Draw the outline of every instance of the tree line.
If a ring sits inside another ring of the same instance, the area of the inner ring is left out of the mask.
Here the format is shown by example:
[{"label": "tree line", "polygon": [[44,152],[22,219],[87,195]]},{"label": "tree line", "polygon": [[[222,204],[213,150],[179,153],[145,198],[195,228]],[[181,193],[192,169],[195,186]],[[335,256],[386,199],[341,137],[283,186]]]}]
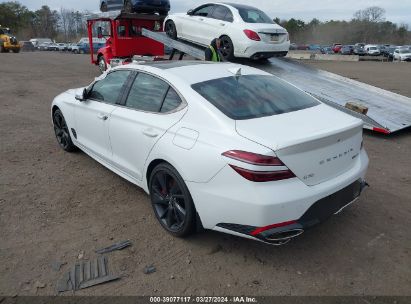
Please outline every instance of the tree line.
[{"label": "tree line", "polygon": [[[374,6],[355,12],[352,19],[348,21],[331,20],[323,22],[315,18],[309,22],[293,18],[286,20],[278,18],[273,20],[287,29],[290,35],[291,41],[300,44],[329,44],[334,43],[353,44],[359,42],[389,44],[411,44],[411,33],[406,25],[398,25],[389,21],[385,20],[385,10]],[[62,8],[58,11],[50,9],[47,5],[43,5],[40,9],[33,11],[16,1],[0,2],[0,25],[10,27],[12,31],[21,40],[26,40],[37,37],[54,39],[58,41],[73,42],[87,35],[87,27],[85,17],[89,12]]]},{"label": "tree line", "polygon": [[28,40],[32,38],[50,38],[54,40],[67,42],[72,41],[77,41],[79,38],[87,35],[87,26],[85,16],[90,13],[86,11],[79,11],[62,8],[58,11],[49,9],[51,8],[44,4],[39,10],[31,11],[25,6],[16,1],[10,1],[8,2],[0,3],[0,25],[10,28],[13,33],[21,40]]},{"label": "tree line", "polygon": [[411,44],[411,33],[405,24],[398,25],[385,19],[385,9],[375,6],[354,12],[353,18],[349,21],[332,20],[323,22],[315,18],[307,23],[301,20],[293,18],[286,20],[281,20],[279,17],[273,20],[287,29],[290,35],[291,41],[300,44],[320,44],[322,45],[336,43],[350,44],[361,43],[391,44],[398,45]]}]

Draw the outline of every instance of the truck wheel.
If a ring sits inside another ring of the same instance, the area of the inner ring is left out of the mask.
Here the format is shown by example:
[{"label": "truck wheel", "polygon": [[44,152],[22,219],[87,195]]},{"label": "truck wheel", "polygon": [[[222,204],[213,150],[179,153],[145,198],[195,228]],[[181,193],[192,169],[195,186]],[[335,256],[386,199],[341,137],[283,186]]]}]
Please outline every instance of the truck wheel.
[{"label": "truck wheel", "polygon": [[173,21],[167,21],[165,27],[165,29],[167,36],[174,40],[177,40],[177,32],[176,27]]},{"label": "truck wheel", "polygon": [[0,53],[5,53],[6,51],[3,45],[0,45]]},{"label": "truck wheel", "polygon": [[19,53],[20,51],[20,49],[17,49],[13,50],[13,53]]},{"label": "truck wheel", "polygon": [[100,56],[98,62],[100,72],[103,73],[107,70],[107,66],[106,62],[104,58],[104,56]]},{"label": "truck wheel", "polygon": [[108,10],[107,5],[108,4],[104,2],[102,3],[100,8],[101,12],[107,12]]},{"label": "truck wheel", "polygon": [[133,12],[133,8],[132,4],[130,0],[124,0],[124,4],[123,8],[124,12],[128,13],[132,13]]}]

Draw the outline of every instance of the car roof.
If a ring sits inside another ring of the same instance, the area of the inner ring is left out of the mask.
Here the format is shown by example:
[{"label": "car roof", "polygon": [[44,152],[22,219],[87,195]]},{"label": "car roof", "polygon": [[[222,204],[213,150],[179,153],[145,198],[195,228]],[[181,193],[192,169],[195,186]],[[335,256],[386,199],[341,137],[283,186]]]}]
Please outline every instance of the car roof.
[{"label": "car roof", "polygon": [[222,4],[230,6],[236,8],[237,10],[240,9],[256,9],[258,8],[251,6],[242,4],[234,3],[224,2],[221,2],[217,3],[214,4]]},{"label": "car roof", "polygon": [[182,82],[189,85],[210,80],[233,76],[241,68],[241,75],[272,75],[261,70],[248,66],[228,62],[220,63],[201,61],[187,61],[183,60],[181,61],[173,61],[167,62],[163,61],[144,63],[131,63],[127,65],[123,65],[114,69],[134,69],[153,73],[168,80],[173,82],[173,80]]}]

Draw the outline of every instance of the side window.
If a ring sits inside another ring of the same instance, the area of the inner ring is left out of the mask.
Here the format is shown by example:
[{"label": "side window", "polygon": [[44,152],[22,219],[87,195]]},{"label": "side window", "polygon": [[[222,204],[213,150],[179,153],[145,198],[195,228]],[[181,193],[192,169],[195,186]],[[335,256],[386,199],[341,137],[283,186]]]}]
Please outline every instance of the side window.
[{"label": "side window", "polygon": [[119,25],[117,28],[117,32],[119,37],[125,37],[126,35],[126,27],[123,25]]},{"label": "side window", "polygon": [[136,78],[130,90],[130,92],[126,102],[126,106],[135,109],[150,112],[159,112],[161,108],[165,95],[169,87],[167,83],[157,78],[147,74],[139,73]]},{"label": "side window", "polygon": [[208,5],[201,7],[195,10],[195,11],[193,15],[196,16],[206,17],[210,15],[214,7],[214,5]]},{"label": "side window", "polygon": [[211,17],[215,19],[221,20],[224,21],[233,22],[233,16],[231,12],[228,8],[224,6],[218,5],[214,10]]},{"label": "side window", "polygon": [[182,102],[182,101],[176,91],[171,87],[170,88],[166,96],[160,112],[163,113],[169,112],[175,110]]},{"label": "side window", "polygon": [[89,93],[88,98],[106,102],[111,104],[115,104],[119,97],[123,87],[131,71],[117,71],[108,74],[105,78],[95,83]]}]

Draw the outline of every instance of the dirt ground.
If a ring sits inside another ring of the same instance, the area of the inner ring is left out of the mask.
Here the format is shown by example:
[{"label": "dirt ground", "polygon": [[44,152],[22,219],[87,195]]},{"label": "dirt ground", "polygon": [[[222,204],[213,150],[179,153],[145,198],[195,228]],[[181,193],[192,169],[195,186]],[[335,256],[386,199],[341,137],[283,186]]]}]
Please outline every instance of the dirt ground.
[{"label": "dirt ground", "polygon": [[[356,204],[285,246],[275,247],[244,239],[209,231],[184,239],[177,239],[165,233],[154,217],[148,197],[143,191],[114,174],[83,153],[67,154],[60,149],[55,139],[50,119],[50,103],[56,95],[67,89],[86,85],[98,74],[97,68],[90,65],[88,56],[44,52],[40,53],[0,54],[0,295],[54,295],[57,280],[80,258],[86,259],[96,257],[95,250],[129,238],[133,243],[132,247],[108,255],[110,270],[123,276],[120,280],[80,291],[79,295],[317,295],[411,295],[411,135],[410,130],[388,137],[365,133],[365,146],[371,159],[368,180],[371,186]],[[309,64],[397,92],[411,97],[411,64],[326,62]],[[153,264],[158,271],[149,275],[143,273],[144,267]],[[60,271],[52,270],[52,262],[65,262]]]}]

